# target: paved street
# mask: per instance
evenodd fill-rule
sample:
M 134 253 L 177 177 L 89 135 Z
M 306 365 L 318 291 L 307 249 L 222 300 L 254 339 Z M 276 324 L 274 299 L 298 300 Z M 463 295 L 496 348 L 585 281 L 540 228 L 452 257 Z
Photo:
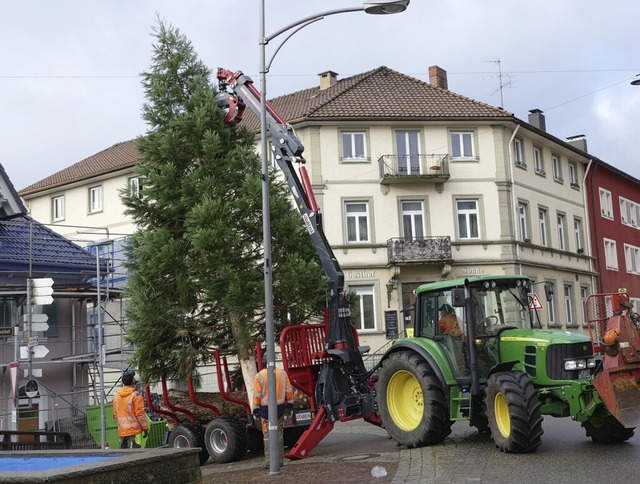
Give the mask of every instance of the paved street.
M 442 444 L 418 449 L 400 449 L 387 437 L 385 431 L 360 421 L 337 424 L 332 431 L 314 450 L 310 458 L 299 461 L 287 461 L 280 475 L 272 477 L 262 466 L 264 456 L 248 456 L 240 462 L 223 465 L 208 464 L 202 467 L 204 483 L 240 481 L 247 482 L 266 482 L 273 480 L 279 483 L 336 483 L 361 482 L 392 483 L 469 483 L 477 482 L 514 484 L 636 482 L 640 473 L 640 436 L 636 435 L 629 442 L 618 445 L 596 445 L 587 438 L 579 424 L 570 420 L 545 417 L 543 442 L 537 453 L 524 455 L 504 454 L 496 449 L 488 434 L 479 434 L 466 423 L 455 423 L 451 436 Z M 383 478 L 373 478 L 370 471 L 376 466 L 383 467 L 388 475 Z

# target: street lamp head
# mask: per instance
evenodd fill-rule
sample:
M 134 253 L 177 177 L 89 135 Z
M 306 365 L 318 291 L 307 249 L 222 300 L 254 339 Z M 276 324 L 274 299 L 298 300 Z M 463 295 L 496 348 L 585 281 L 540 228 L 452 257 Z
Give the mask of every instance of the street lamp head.
M 640 85 L 640 74 L 637 74 L 633 80 L 632 80 L 630 84 L 635 86 Z
M 406 10 L 411 0 L 369 0 L 364 3 L 364 12 L 370 14 L 393 14 L 400 13 Z

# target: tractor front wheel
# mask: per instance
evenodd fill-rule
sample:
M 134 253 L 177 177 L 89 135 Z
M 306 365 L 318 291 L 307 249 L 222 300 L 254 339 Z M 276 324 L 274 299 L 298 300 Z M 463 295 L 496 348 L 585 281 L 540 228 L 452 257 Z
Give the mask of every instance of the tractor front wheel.
M 605 417 L 599 416 L 594 416 L 580 425 L 585 429 L 587 437 L 591 437 L 592 441 L 598 443 L 618 443 L 626 441 L 634 435 L 634 429 L 627 429 L 616 419 L 611 414 Z
M 487 381 L 485 393 L 485 400 L 486 412 L 492 437 L 497 447 L 505 452 L 516 453 L 526 453 L 535 451 L 541 444 L 542 428 L 542 417 L 540 411 L 540 405 L 533 385 L 525 373 L 517 372 L 499 372 L 490 376 Z
M 204 427 L 198 423 L 190 423 L 188 424 L 180 424 L 171 431 L 168 442 L 169 447 L 176 448 L 200 448 L 199 459 L 200 465 L 204 465 L 209 460 L 209 454 L 204 443 Z
M 392 354 L 383 362 L 375 386 L 378 409 L 384 427 L 392 438 L 400 444 L 410 448 L 439 443 L 445 439 L 451 432 L 452 421 L 450 419 L 443 386 L 428 363 L 417 353 L 410 351 L 401 351 Z
M 220 463 L 226 463 L 236 461 L 244 457 L 247 451 L 249 438 L 247 429 L 240 421 L 232 417 L 226 416 L 222 416 L 214 419 L 207 425 L 204 439 L 207 450 L 213 462 Z

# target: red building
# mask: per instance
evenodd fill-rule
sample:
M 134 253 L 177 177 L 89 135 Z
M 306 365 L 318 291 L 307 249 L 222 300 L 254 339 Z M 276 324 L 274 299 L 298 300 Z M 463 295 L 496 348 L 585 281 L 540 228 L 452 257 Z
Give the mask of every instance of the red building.
M 625 289 L 635 304 L 636 311 L 640 311 L 640 180 L 633 177 L 599 160 L 593 160 L 588 166 L 585 177 L 585 190 L 589 215 L 589 226 L 591 253 L 594 258 L 594 269 L 598 275 L 596 292 L 601 293 L 616 292 L 620 289 Z

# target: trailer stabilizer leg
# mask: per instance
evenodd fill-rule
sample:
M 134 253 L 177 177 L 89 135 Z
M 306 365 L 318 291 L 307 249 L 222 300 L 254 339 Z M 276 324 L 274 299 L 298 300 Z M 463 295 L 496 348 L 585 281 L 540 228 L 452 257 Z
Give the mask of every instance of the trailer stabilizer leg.
M 313 449 L 333 428 L 334 424 L 326 417 L 326 412 L 324 406 L 322 406 L 317 413 L 312 424 L 302 435 L 286 456 L 289 459 L 302 459 L 310 457 Z

